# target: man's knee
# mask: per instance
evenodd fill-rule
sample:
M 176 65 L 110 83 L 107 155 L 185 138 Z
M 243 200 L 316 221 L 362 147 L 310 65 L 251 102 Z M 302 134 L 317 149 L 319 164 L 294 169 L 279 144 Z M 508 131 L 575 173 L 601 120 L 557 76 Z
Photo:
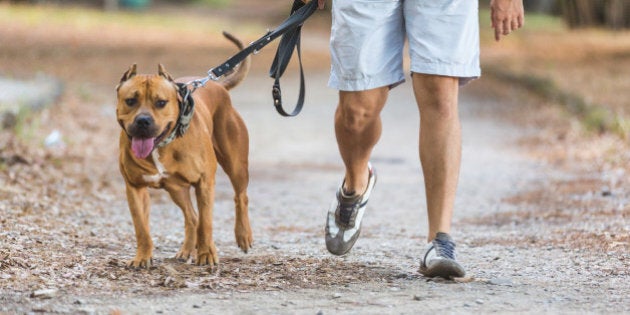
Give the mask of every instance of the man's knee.
M 343 128 L 347 131 L 351 133 L 361 133 L 373 121 L 377 118 L 378 114 L 375 113 L 356 103 L 340 103 L 339 107 L 337 111 L 337 119 L 339 126 Z
M 458 108 L 458 78 L 433 75 L 429 75 L 414 73 L 412 77 L 414 89 L 420 111 L 433 116 L 433 119 L 451 119 L 457 116 Z
M 337 122 L 344 128 L 352 133 L 360 133 L 378 119 L 387 97 L 387 90 L 379 89 L 374 90 L 351 92 L 341 91 L 336 116 Z
M 440 99 L 436 99 L 427 102 L 423 102 L 423 104 L 419 104 L 421 114 L 430 115 L 432 120 L 446 121 L 451 120 L 458 117 L 458 107 L 456 102 L 450 100 Z

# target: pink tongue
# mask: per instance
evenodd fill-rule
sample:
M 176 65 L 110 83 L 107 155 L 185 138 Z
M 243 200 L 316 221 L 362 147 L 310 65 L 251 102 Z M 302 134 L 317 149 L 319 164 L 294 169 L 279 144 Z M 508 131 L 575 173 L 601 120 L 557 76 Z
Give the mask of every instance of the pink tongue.
M 132 150 L 134 154 L 137 158 L 143 159 L 145 158 L 152 152 L 154 145 L 155 138 L 148 138 L 144 139 L 140 138 L 134 138 L 136 137 L 132 138 Z

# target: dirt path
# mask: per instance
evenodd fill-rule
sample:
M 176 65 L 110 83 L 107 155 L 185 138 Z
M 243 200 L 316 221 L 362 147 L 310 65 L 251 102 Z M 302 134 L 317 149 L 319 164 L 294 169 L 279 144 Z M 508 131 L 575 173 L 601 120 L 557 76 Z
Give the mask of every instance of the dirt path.
M 135 250 L 133 230 L 113 157 L 100 157 L 110 164 L 108 173 L 99 175 L 109 188 L 85 197 L 80 190 L 64 192 L 83 200 L 84 209 L 38 208 L 36 203 L 31 211 L 55 218 L 42 218 L 33 213 L 3 219 L 3 253 L 7 255 L 0 270 L 2 287 L 2 312 L 105 313 L 115 309 L 132 314 L 161 313 L 194 313 L 214 311 L 221 313 L 410 313 L 440 311 L 453 312 L 577 312 L 584 309 L 595 312 L 624 311 L 628 289 L 628 251 L 599 254 L 588 248 L 573 248 L 545 241 L 557 226 L 552 218 L 531 219 L 523 216 L 532 210 L 505 199 L 539 189 L 556 180 L 575 175 L 555 170 L 530 157 L 516 142 L 532 132 L 497 119 L 516 109 L 511 103 L 480 98 L 473 93 L 463 93 L 461 109 L 464 132 L 464 157 L 454 228 L 461 260 L 470 274 L 461 282 L 422 279 L 416 272 L 426 230 L 422 184 L 416 152 L 417 113 L 408 85 L 395 89 L 383 114 L 384 134 L 372 160 L 380 175 L 360 240 L 350 254 L 340 258 L 329 255 L 324 248 L 322 235 L 325 211 L 340 180 L 341 168 L 330 124 L 336 97 L 334 91 L 325 88 L 325 74 L 310 74 L 307 107 L 297 119 L 283 119 L 274 113 L 267 96 L 271 80 L 253 75 L 232 95 L 251 132 L 251 171 L 250 206 L 256 241 L 253 252 L 244 255 L 237 250 L 232 237 L 233 216 L 230 187 L 223 173 L 219 176 L 215 220 L 215 235 L 222 262 L 218 272 L 170 260 L 183 238 L 181 214 L 162 193 L 156 191 L 151 219 L 157 267 L 147 271 L 132 271 L 123 267 Z M 102 104 L 103 122 L 112 120 L 113 116 Z M 102 167 L 85 161 L 86 166 L 102 173 Z M 115 143 L 116 133 L 102 137 Z M 107 145 L 104 152 L 115 152 L 114 145 Z M 35 297 L 42 288 L 52 290 Z M 286 83 L 285 91 L 292 91 L 291 83 Z M 34 257 L 25 254 L 34 250 Z
M 142 60 L 141 71 L 150 71 L 154 62 L 164 62 L 174 75 L 206 68 L 208 60 L 221 60 L 233 50 L 215 43 L 183 48 L 189 63 L 160 43 L 136 43 L 141 34 L 131 32 L 114 44 L 88 40 L 68 30 L 48 34 L 46 30 L 15 25 L 13 31 L 0 30 L 2 70 L 19 76 L 41 69 L 66 81 L 66 91 L 59 104 L 25 119 L 14 131 L 0 134 L 0 313 L 106 313 L 118 309 L 124 314 L 179 314 L 209 312 L 245 314 L 386 313 L 474 312 L 561 313 L 627 313 L 627 297 L 630 293 L 629 212 L 628 176 L 625 171 L 553 160 L 539 139 L 561 137 L 547 134 L 548 123 L 567 120 L 539 105 L 520 90 L 483 80 L 466 88 L 460 102 L 464 133 L 464 157 L 453 228 L 460 259 L 470 274 L 459 282 L 424 279 L 416 272 L 426 233 L 422 179 L 416 151 L 418 115 L 408 83 L 394 90 L 383 114 L 384 132 L 372 160 L 380 176 L 364 222 L 363 234 L 350 255 L 335 258 L 326 252 L 323 242 L 324 216 L 342 174 L 331 124 L 337 94 L 326 87 L 325 70 L 314 71 L 327 61 L 315 51 L 308 72 L 308 98 L 304 113 L 293 119 L 280 118 L 272 109 L 270 94 L 271 80 L 264 76 L 271 53 L 261 53 L 249 78 L 233 92 L 233 101 L 245 119 L 251 134 L 251 166 L 250 205 L 255 241 L 253 252 L 240 254 L 233 239 L 232 195 L 225 175 L 219 174 L 215 212 L 215 236 L 222 264 L 217 271 L 171 260 L 183 239 L 183 216 L 163 192 L 154 191 L 151 219 L 156 268 L 132 271 L 123 266 L 135 251 L 135 240 L 117 164 L 117 140 L 119 129 L 114 117 L 113 86 L 130 62 Z M 64 145 L 46 148 L 40 142 L 55 129 L 63 135 Z M 295 98 L 294 77 L 283 80 L 286 103 Z M 177 33 L 164 33 L 163 41 L 176 41 Z M 109 38 L 116 32 L 103 28 L 103 36 Z M 323 43 L 320 36 L 306 43 Z

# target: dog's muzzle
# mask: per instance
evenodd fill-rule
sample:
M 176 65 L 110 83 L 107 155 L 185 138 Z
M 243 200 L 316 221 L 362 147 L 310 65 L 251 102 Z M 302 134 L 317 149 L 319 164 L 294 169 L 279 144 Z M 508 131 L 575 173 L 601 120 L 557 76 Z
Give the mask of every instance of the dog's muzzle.
M 127 130 L 127 134 L 131 141 L 131 148 L 133 153 L 136 158 L 143 159 L 149 156 L 156 146 L 164 137 L 171 127 L 173 123 L 168 123 L 165 129 L 161 133 L 156 124 L 152 116 L 143 114 L 137 116 Z
M 159 131 L 157 126 L 152 116 L 145 114 L 141 114 L 136 116 L 133 122 L 128 129 L 128 134 L 133 138 L 149 138 L 156 137 Z

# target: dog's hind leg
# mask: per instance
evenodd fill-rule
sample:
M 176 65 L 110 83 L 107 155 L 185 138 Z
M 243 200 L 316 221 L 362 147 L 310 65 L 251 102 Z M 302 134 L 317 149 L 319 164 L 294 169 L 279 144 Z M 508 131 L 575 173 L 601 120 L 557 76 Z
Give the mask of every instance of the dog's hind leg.
M 234 231 L 237 244 L 246 253 L 252 246 L 253 240 L 248 213 L 248 202 L 247 189 L 249 182 L 248 162 L 249 146 L 249 141 L 247 129 L 242 119 L 233 108 L 230 106 L 217 112 L 217 116 L 214 120 L 213 142 L 217 159 L 222 168 L 228 176 L 232 184 L 235 194 L 234 198 L 235 206 L 235 226 Z
M 196 230 L 198 222 L 197 215 L 193 206 L 190 194 L 190 186 L 180 186 L 174 185 L 165 187 L 174 202 L 182 211 L 184 218 L 184 226 L 185 232 L 183 244 L 175 257 L 176 259 L 190 262 L 196 255 Z

